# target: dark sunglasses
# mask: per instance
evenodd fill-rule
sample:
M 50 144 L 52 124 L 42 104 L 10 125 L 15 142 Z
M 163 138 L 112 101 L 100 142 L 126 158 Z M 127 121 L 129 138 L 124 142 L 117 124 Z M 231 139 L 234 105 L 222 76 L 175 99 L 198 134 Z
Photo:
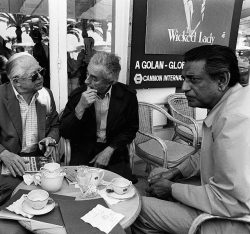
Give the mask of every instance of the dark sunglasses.
M 29 78 L 26 79 L 29 79 L 33 82 L 37 80 L 39 77 L 39 73 L 42 77 L 43 75 L 44 77 L 46 70 L 45 68 L 42 68 L 36 72 Z

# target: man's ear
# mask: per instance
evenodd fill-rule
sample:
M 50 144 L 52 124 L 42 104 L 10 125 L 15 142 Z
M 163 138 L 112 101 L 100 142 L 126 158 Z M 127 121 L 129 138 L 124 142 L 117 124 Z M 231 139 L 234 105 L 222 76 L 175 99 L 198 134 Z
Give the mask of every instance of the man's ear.
M 231 76 L 230 72 L 224 72 L 220 74 L 219 78 L 218 87 L 219 85 L 219 90 L 221 91 L 225 91 L 227 89 Z

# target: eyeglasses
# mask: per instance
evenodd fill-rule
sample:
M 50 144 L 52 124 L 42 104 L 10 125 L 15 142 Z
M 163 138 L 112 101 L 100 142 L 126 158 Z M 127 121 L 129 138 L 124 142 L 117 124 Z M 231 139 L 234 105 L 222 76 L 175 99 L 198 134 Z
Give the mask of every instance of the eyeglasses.
M 39 77 L 39 73 L 42 77 L 43 75 L 44 77 L 46 70 L 45 68 L 42 68 L 36 72 L 32 75 L 31 76 L 30 78 L 26 78 L 32 81 L 33 82 L 35 82 Z
M 17 80 L 19 79 L 23 79 L 32 80 L 30 81 L 35 82 L 39 77 L 39 73 L 40 75 L 40 76 L 44 76 L 46 71 L 46 69 L 45 68 L 41 68 L 41 69 L 37 71 L 32 75 L 28 78 L 16 78 Z

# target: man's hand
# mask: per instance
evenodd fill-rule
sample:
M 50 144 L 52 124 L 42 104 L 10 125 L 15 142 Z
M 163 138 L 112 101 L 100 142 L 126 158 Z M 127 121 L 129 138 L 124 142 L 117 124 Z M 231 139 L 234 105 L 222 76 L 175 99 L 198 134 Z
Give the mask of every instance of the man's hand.
M 114 150 L 114 149 L 108 146 L 107 148 L 106 148 L 101 152 L 94 157 L 94 159 L 93 159 L 88 163 L 94 163 L 94 167 L 98 167 L 101 168 L 106 167 L 109 163 L 111 156 Z
M 169 170 L 168 171 L 159 173 L 148 179 L 148 182 L 150 185 L 155 183 L 162 178 L 172 181 L 177 181 L 180 177 L 181 179 L 182 175 L 179 169 L 175 168 Z
M 39 142 L 39 149 L 42 150 L 44 146 L 45 148 L 46 146 L 46 152 L 45 150 L 44 156 L 46 157 L 50 156 L 56 144 L 56 143 L 55 139 L 54 139 L 50 137 L 47 137 L 43 139 Z
M 95 101 L 97 96 L 97 90 L 89 88 L 84 92 L 82 94 L 80 100 L 75 109 L 75 113 L 78 119 L 81 119 L 84 112 L 86 108 L 90 107 Z
M 150 185 L 151 186 L 145 189 L 149 196 L 154 197 L 161 199 L 166 200 L 170 197 L 172 196 L 171 185 L 174 183 L 162 177 L 161 178 L 157 180 L 158 181 Z
M 84 92 L 82 94 L 80 100 L 78 104 L 79 105 L 81 105 L 84 109 L 88 108 L 91 104 L 95 102 L 97 95 L 97 90 L 89 88 Z
M 6 166 L 14 177 L 18 176 L 17 175 L 21 176 L 25 174 L 25 164 L 24 159 L 16 154 L 13 153 L 8 151 L 9 150 L 5 150 L 0 154 L 0 158 L 2 161 Z

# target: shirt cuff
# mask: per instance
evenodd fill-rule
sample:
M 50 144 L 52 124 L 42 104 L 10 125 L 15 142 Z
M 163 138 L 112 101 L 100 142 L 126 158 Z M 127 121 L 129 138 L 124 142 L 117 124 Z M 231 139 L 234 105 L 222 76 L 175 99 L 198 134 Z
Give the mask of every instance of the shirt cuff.
M 75 109 L 75 115 L 79 121 L 80 120 L 81 120 L 83 115 L 85 111 L 85 109 L 80 109 L 78 105 L 77 105 Z

